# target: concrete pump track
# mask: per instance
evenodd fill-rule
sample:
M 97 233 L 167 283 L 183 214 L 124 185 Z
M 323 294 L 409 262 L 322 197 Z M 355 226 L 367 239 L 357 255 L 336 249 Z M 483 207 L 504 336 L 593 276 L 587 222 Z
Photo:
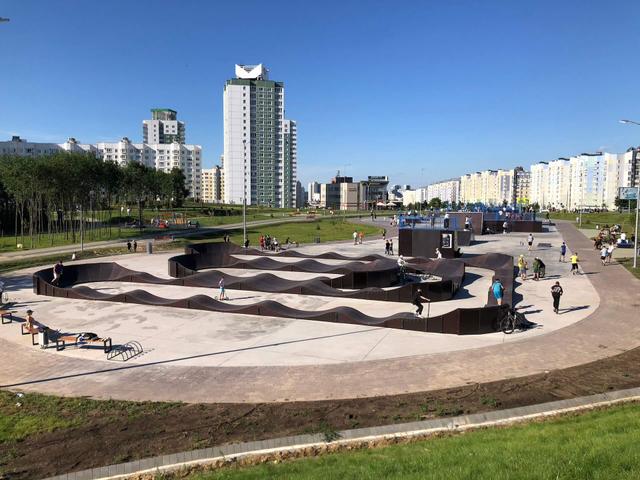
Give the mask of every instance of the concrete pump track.
M 50 268 L 38 271 L 32 276 L 35 294 L 78 299 L 141 304 L 244 314 L 342 323 L 439 333 L 458 334 L 490 333 L 496 331 L 500 312 L 512 302 L 514 270 L 512 256 L 492 253 L 454 260 L 417 258 L 408 264 L 407 272 L 437 276 L 438 281 L 414 282 L 390 288 L 397 281 L 398 267 L 395 261 L 380 255 L 349 257 L 334 253 L 309 256 L 290 250 L 276 254 L 267 253 L 254 249 L 245 249 L 234 244 L 215 242 L 186 246 L 185 254 L 169 258 L 169 274 L 175 278 L 165 279 L 143 272 L 130 270 L 114 262 L 71 265 L 65 268 L 62 285 L 52 285 L 53 276 Z M 492 270 L 505 284 L 505 305 L 499 308 L 489 293 L 486 307 L 457 309 L 438 316 L 422 318 L 409 313 L 399 313 L 381 318 L 369 316 L 354 308 L 343 306 L 325 310 L 311 311 L 296 309 L 271 300 L 245 305 L 232 305 L 205 295 L 196 295 L 181 299 L 166 299 L 140 289 L 114 294 L 105 294 L 83 284 L 95 282 L 125 282 L 214 288 L 223 277 L 226 287 L 231 289 L 403 302 L 409 302 L 419 286 L 424 294 L 435 301 L 449 300 L 464 281 L 465 265 Z M 251 277 L 238 277 L 215 269 L 226 268 L 305 272 L 324 274 L 340 274 L 335 278 L 321 277 L 308 280 L 287 280 L 269 273 L 261 273 Z M 302 258 L 301 262 L 287 263 L 273 260 L 279 256 Z M 348 262 L 340 265 L 328 265 L 314 259 L 342 260 Z M 233 255 L 251 255 L 260 257 L 252 260 L 240 260 Z

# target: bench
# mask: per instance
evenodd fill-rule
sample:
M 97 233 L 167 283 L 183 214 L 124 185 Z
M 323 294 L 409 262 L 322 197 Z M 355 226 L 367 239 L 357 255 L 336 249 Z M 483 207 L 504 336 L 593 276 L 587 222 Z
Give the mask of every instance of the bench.
M 21 333 L 22 335 L 26 335 L 31 334 L 32 338 L 32 345 L 38 345 L 38 341 L 36 341 L 36 337 L 40 332 L 40 328 L 36 327 L 28 327 L 27 324 L 23 323 L 22 325 L 21 323 Z
M 12 323 L 13 319 L 13 314 L 18 312 L 17 311 L 5 310 L 0 310 L 0 313 L 1 323 L 4 324 Z M 8 319 L 8 321 L 4 320 Z
M 82 339 L 80 335 L 62 335 L 55 338 L 56 347 L 56 351 L 64 350 L 67 346 L 74 345 L 78 348 L 96 343 L 102 345 L 104 353 L 109 353 L 112 349 L 112 341 L 111 337 L 103 338 L 98 337 L 87 340 Z

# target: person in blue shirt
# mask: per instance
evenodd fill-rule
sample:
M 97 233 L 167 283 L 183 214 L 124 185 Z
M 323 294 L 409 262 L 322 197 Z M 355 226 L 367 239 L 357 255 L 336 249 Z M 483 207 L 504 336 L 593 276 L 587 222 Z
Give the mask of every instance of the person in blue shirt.
M 491 287 L 492 288 L 493 294 L 496 299 L 498 305 L 502 305 L 502 301 L 504 292 L 504 287 L 503 285 L 497 277 Z
M 567 249 L 566 243 L 564 242 L 563 242 L 560 248 L 560 255 L 559 262 L 565 262 L 565 257 Z

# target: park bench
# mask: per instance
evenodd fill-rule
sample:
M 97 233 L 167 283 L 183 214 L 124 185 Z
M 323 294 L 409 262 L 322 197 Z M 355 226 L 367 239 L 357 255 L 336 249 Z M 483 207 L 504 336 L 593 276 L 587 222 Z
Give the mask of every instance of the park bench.
M 29 326 L 28 327 L 26 323 L 22 323 L 24 324 L 21 324 L 21 333 L 22 335 L 26 335 L 31 334 L 32 338 L 32 345 L 38 345 L 38 341 L 36 341 L 36 337 L 40 332 L 40 328 L 38 327 Z
M 99 337 L 87 338 L 83 338 L 82 334 L 75 335 L 60 335 L 55 338 L 56 347 L 56 351 L 64 350 L 68 346 L 75 345 L 78 349 L 93 344 L 102 344 L 102 346 L 104 353 L 109 353 L 112 349 L 112 341 L 111 337 L 103 338 Z
M 11 310 L 0 310 L 0 315 L 1 323 L 4 324 L 12 323 L 13 319 L 13 314 L 18 312 L 17 311 Z M 8 321 L 4 321 L 7 320 L 8 318 Z

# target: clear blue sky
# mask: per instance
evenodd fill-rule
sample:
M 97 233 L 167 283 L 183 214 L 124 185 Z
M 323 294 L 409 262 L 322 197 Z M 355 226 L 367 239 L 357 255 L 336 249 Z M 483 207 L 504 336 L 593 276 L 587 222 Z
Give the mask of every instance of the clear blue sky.
M 0 139 L 16 133 L 31 140 L 61 142 L 71 135 L 84 142 L 114 141 L 124 136 L 141 142 L 141 124 L 153 107 L 175 108 L 187 125 L 187 142 L 203 145 L 206 167 L 217 163 L 223 148 L 222 90 L 225 79 L 233 77 L 235 63 L 265 63 L 271 70 L 272 79 L 285 81 L 287 117 L 299 121 L 299 173 L 302 181 L 327 180 L 338 168 L 353 176 L 388 174 L 393 183 L 423 184 L 476 170 L 523 165 L 598 149 L 623 152 L 628 146 L 640 144 L 640 127 L 618 124 L 620 117 L 640 120 L 639 1 L 437 1 L 403 2 L 378 1 L 268 2 L 263 1 L 127 0 L 4 0 L 0 2 L 0 16 L 12 19 L 0 26 Z

